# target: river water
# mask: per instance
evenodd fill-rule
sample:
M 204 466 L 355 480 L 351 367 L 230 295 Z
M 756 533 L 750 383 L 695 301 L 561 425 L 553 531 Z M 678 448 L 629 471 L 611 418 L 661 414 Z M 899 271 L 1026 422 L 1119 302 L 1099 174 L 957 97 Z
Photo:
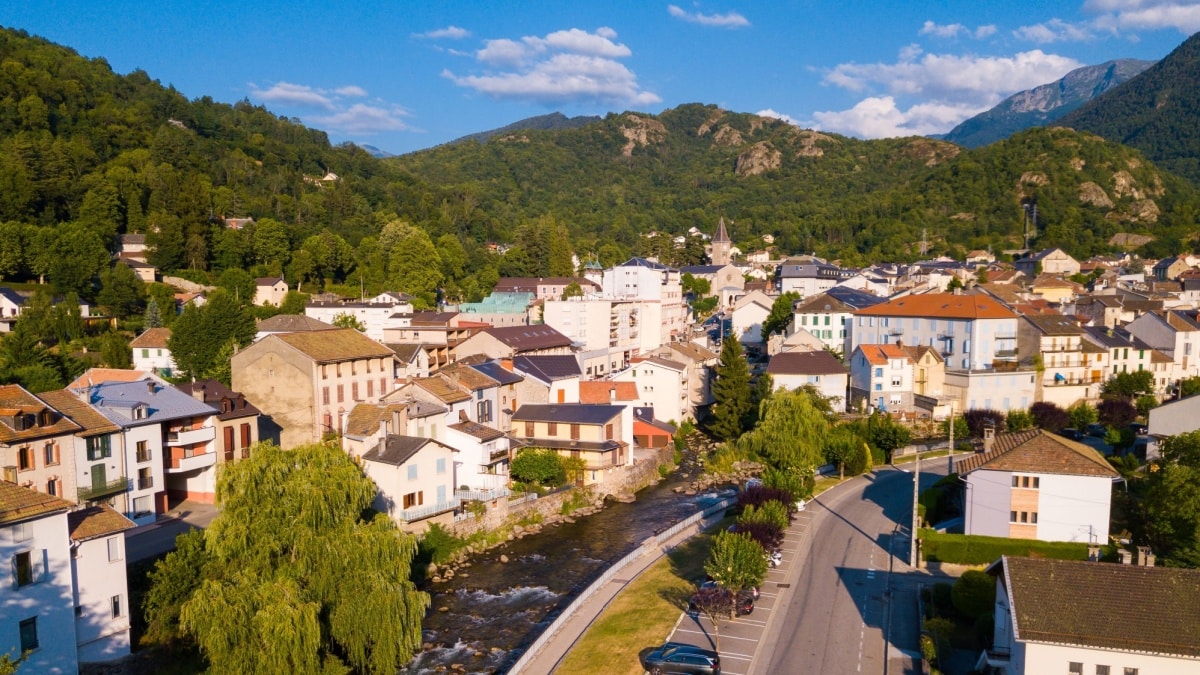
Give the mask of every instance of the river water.
M 426 588 L 432 596 L 431 607 L 423 623 L 423 640 L 436 646 L 418 655 L 403 672 L 413 675 L 448 671 L 453 664 L 460 664 L 469 673 L 503 673 L 580 592 L 609 567 L 656 534 L 714 503 L 719 498 L 715 492 L 689 497 L 671 491 L 681 482 L 667 481 L 640 491 L 634 503 L 609 503 L 603 510 L 574 522 L 547 527 L 538 534 L 510 542 L 469 558 L 470 567 L 462 568 L 451 581 Z M 499 562 L 500 555 L 508 556 L 508 564 Z

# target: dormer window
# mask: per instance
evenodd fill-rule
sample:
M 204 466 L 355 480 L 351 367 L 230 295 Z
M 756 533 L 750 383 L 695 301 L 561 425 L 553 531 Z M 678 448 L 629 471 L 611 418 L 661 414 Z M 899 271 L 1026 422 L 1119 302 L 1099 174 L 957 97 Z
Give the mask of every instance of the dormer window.
M 132 418 L 135 420 L 142 420 L 147 418 L 148 414 L 148 405 L 140 404 L 133 407 L 132 412 Z
M 222 399 L 221 404 L 221 409 L 222 413 L 226 413 L 230 412 L 231 404 L 230 399 Z

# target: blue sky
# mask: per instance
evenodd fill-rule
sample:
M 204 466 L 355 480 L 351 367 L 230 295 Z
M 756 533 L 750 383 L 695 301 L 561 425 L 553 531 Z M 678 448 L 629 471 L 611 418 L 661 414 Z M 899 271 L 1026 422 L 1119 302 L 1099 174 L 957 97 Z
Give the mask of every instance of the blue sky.
M 712 103 L 729 110 L 779 116 L 802 126 L 867 138 L 944 132 L 1014 92 L 1056 80 L 1074 68 L 1118 58 L 1160 59 L 1200 27 L 1200 0 L 989 0 L 982 2 L 889 2 L 854 0 L 610 2 L 357 0 L 353 2 L 74 0 L 14 0 L 0 4 L 0 25 L 27 30 L 91 57 L 103 57 L 121 74 L 139 68 L 191 98 L 207 95 L 228 103 L 245 98 L 329 132 L 333 142 L 352 140 L 402 154 L 555 110 L 571 116 L 633 110 L 653 113 L 688 102 Z

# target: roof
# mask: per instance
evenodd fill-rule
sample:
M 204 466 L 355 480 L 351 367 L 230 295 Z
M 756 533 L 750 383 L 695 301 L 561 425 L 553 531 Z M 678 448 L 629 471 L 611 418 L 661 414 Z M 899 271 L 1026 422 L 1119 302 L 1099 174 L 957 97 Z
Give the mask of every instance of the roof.
M 800 300 L 795 304 L 793 309 L 795 314 L 806 314 L 819 312 L 842 313 L 853 313 L 857 308 L 850 305 L 836 298 L 824 293 L 822 293 Z
M 651 364 L 679 372 L 684 372 L 687 368 L 686 364 L 668 358 L 656 356 L 642 359 L 635 359 L 635 363 L 642 364 Z
M 724 219 L 719 217 L 717 229 L 713 237 L 712 241 L 718 243 L 732 243 L 727 232 Z
M 865 291 L 860 290 L 847 287 L 838 286 L 830 289 L 823 294 L 840 301 L 856 309 L 862 309 L 879 304 L 886 301 L 886 299 Z
M 53 419 L 52 423 L 41 426 L 41 420 L 25 429 L 17 429 L 5 422 L 0 422 L 0 443 L 16 443 L 27 440 L 55 435 L 72 433 L 80 428 L 67 417 L 58 414 L 54 408 L 16 384 L 0 386 L 0 417 L 11 417 L 23 414 L 38 414 L 47 410 L 51 411 Z
M 482 373 L 493 380 L 497 381 L 501 385 L 506 385 L 515 384 L 523 381 L 525 378 L 504 367 L 498 362 L 494 360 L 470 364 L 470 367 Z M 463 363 L 465 359 L 458 362 Z
M 513 358 L 513 369 L 526 374 L 548 383 L 558 380 L 582 376 L 582 371 L 575 355 L 530 355 L 528 356 L 517 356 Z
M 1128 348 L 1134 345 L 1127 335 L 1123 331 L 1119 331 L 1101 326 L 1089 326 L 1084 328 L 1086 339 L 1109 349 L 1118 348 Z
M 6 299 L 13 304 L 17 306 L 22 306 L 26 303 L 26 298 L 11 289 L 7 287 L 0 287 L 0 296 Z
M 10 483 L 0 481 L 0 525 L 18 522 L 70 509 L 75 505 L 62 499 L 27 488 Z
M 68 514 L 68 526 L 71 540 L 83 541 L 121 532 L 135 527 L 135 523 L 105 504 L 100 504 L 73 511 Z
M 146 245 L 146 235 L 138 233 L 131 233 L 129 234 L 122 234 L 117 236 L 118 240 L 121 245 Z
M 255 279 L 256 286 L 265 286 L 269 287 L 284 281 L 281 277 L 261 277 Z
M 225 412 L 219 412 L 217 416 L 221 421 L 261 415 L 261 411 L 247 400 L 242 394 L 213 379 L 206 379 L 194 382 L 175 385 L 180 391 L 194 398 L 197 391 L 201 392 L 202 400 L 219 411 L 223 410 L 223 402 L 229 401 L 229 410 Z
M 119 431 L 120 427 L 112 422 L 70 390 L 64 389 L 44 392 L 37 396 L 68 417 L 80 427 L 76 434 L 82 437 L 86 437 Z
M 217 409 L 157 380 L 148 378 L 137 382 L 111 382 L 99 384 L 87 390 L 88 400 L 99 412 L 111 421 L 121 426 L 137 426 L 187 417 L 215 415 Z M 133 418 L 133 409 L 140 405 L 146 405 L 146 417 L 137 419 Z
M 714 275 L 729 265 L 714 265 L 697 265 L 683 266 L 678 269 L 683 274 L 690 274 L 694 276 L 710 275 Z
M 615 405 L 572 403 L 562 403 L 560 404 L 523 404 L 512 416 L 512 421 L 543 421 L 563 423 L 594 424 L 603 424 L 618 416 L 626 406 Z
M 579 383 L 579 397 L 580 403 L 591 404 L 609 403 L 611 401 L 633 401 L 638 399 L 637 385 L 633 382 L 623 381 L 618 382 L 610 381 L 589 381 Z
M 489 441 L 505 436 L 504 432 L 498 430 L 488 426 L 474 422 L 467 421 L 449 425 L 447 427 L 471 436 L 483 441 Z
M 861 344 L 858 348 L 870 364 L 887 364 L 890 360 L 897 359 L 911 360 L 913 358 L 904 346 L 893 344 Z
M 326 363 L 341 362 L 365 358 L 393 357 L 393 351 L 351 328 L 341 329 L 270 335 L 267 339 L 278 339 L 299 351 L 318 363 Z
M 411 363 L 418 354 L 424 350 L 422 344 L 416 343 L 409 344 L 387 343 L 384 345 L 389 349 L 404 363 Z
M 618 267 L 642 267 L 654 270 L 667 270 L 671 268 L 663 264 L 640 257 L 635 256 L 617 266 Z
M 1082 335 L 1084 331 L 1075 319 L 1066 315 L 1044 314 L 1024 315 L 1023 318 L 1037 329 L 1044 335 L 1051 336 L 1067 336 Z
M 454 380 L 460 385 L 473 391 L 483 389 L 498 387 L 500 383 L 482 372 L 468 365 L 454 363 L 440 369 L 439 373 Z
M 459 388 L 455 382 L 438 374 L 423 378 L 412 378 L 411 383 L 431 394 L 444 403 L 451 404 L 468 400 L 472 398 L 471 394 Z
M 1197 619 L 1197 609 L 1200 605 L 1200 570 L 1093 562 L 1009 557 L 1005 555 L 988 572 L 1002 575 L 1012 608 L 1014 636 L 1021 641 L 1066 644 L 1132 652 L 1167 654 L 1193 657 L 1200 656 L 1200 623 Z
M 1032 429 L 1026 431 L 998 434 L 994 438 L 991 451 L 966 457 L 955 464 L 955 471 L 963 476 L 978 469 L 1027 473 L 1111 477 L 1116 477 L 1120 474 L 1094 449 L 1086 445 L 1040 429 Z
M 130 347 L 135 349 L 148 348 L 167 348 L 167 343 L 171 336 L 171 329 L 163 327 L 157 327 L 148 329 L 130 342 Z
M 963 295 L 938 293 L 919 295 L 911 295 L 877 304 L 859 311 L 858 315 L 971 319 L 1004 319 L 1017 317 L 1014 313 L 995 300 L 985 295 Z
M 773 375 L 805 375 L 844 374 L 848 372 L 844 365 L 834 356 L 828 352 L 821 350 L 819 351 L 800 351 L 784 352 L 773 355 L 768 364 L 766 372 Z
M 395 466 L 401 466 L 423 449 L 427 447 L 441 448 L 455 452 L 456 450 L 435 440 L 427 438 L 389 434 L 384 438 L 379 440 L 379 444 L 367 452 L 362 456 L 363 460 L 389 464 Z
M 492 292 L 528 292 L 536 294 L 538 287 L 543 285 L 556 286 L 566 286 L 573 282 L 578 283 L 581 287 L 590 288 L 598 288 L 597 283 L 582 277 L 501 277 L 495 284 Z
M 677 432 L 677 428 L 672 424 L 658 420 L 654 416 L 654 410 L 652 406 L 647 407 L 634 407 L 634 425 L 645 424 L 665 433 L 673 435 Z
M 78 389 L 94 384 L 113 381 L 127 382 L 140 380 L 152 375 L 151 371 L 145 370 L 122 369 L 94 367 L 86 371 L 73 381 L 67 385 L 66 389 Z
M 677 353 L 685 358 L 695 362 L 700 362 L 707 361 L 719 358 L 719 355 L 715 352 L 692 342 L 673 342 L 668 345 L 669 349 Z
M 263 333 L 277 333 L 337 330 L 337 327 L 332 325 L 304 315 L 288 314 L 279 314 L 263 320 L 258 323 L 256 330 Z
M 388 408 L 382 405 L 363 403 L 359 403 L 352 408 L 346 418 L 344 434 L 351 437 L 360 438 L 371 435 L 379 429 L 380 422 L 386 418 L 388 413 Z
M 571 339 L 550 326 L 540 325 L 538 326 L 516 326 L 487 328 L 483 331 L 517 352 L 532 351 L 552 348 L 567 347 L 571 346 Z

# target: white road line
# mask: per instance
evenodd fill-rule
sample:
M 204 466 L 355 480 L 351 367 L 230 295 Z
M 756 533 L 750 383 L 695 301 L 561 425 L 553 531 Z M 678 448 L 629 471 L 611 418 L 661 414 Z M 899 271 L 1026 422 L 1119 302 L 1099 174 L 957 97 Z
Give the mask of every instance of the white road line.
M 727 635 L 722 635 L 720 639 L 730 639 L 746 641 L 757 643 L 759 638 L 745 638 Z M 691 633 L 708 636 L 711 635 L 706 632 L 687 630 L 689 629 L 682 629 L 677 632 Z

